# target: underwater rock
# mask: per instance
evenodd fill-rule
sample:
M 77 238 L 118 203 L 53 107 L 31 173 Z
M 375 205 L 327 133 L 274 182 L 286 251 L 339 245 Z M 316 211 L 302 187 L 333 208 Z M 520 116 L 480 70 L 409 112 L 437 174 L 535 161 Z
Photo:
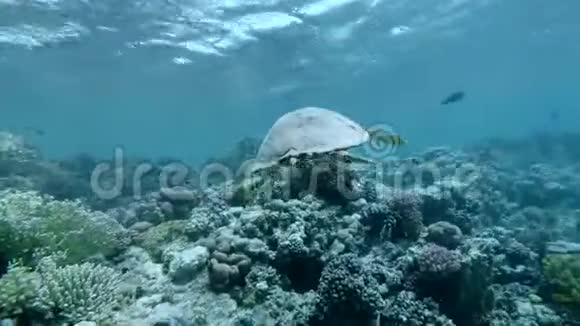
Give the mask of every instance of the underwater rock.
M 134 243 L 140 246 L 151 254 L 154 260 L 160 261 L 164 249 L 172 243 L 177 242 L 187 242 L 188 236 L 188 230 L 189 223 L 185 220 L 176 220 L 165 222 L 150 228 L 143 233 L 135 235 Z
M 196 273 L 198 273 L 206 267 L 209 256 L 209 251 L 204 246 L 191 246 L 184 248 L 178 244 L 173 246 L 169 246 L 164 252 L 162 256 L 163 263 L 167 273 L 174 283 L 179 284 L 184 284 L 190 282 L 194 278 Z
M 463 237 L 461 230 L 456 226 L 450 223 L 444 221 L 440 221 L 432 224 L 428 226 L 426 240 L 445 247 L 449 249 L 455 249 L 461 244 Z
M 131 226 L 139 222 L 147 222 L 153 225 L 157 225 L 161 223 L 165 220 L 164 214 L 158 205 L 157 200 L 154 195 L 148 195 L 146 197 L 134 202 L 107 210 L 107 213 L 116 219 L 120 223 L 127 227 Z
M 506 284 L 516 282 L 528 285 L 538 284 L 542 276 L 540 263 L 538 259 L 539 255 L 521 243 L 510 237 L 506 239 L 501 239 L 501 246 L 497 248 L 494 258 L 494 281 L 499 284 Z
M 160 193 L 161 199 L 163 199 L 173 203 L 178 203 L 183 202 L 194 203 L 197 199 L 194 191 L 188 189 L 183 187 L 177 186 L 178 187 L 166 188 L 161 188 Z
M 0 131 L 0 161 L 4 160 L 25 161 L 38 158 L 39 154 L 38 150 L 36 149 L 26 142 L 22 136 L 16 135 L 6 131 Z
M 214 251 L 208 268 L 210 284 L 213 289 L 217 291 L 227 291 L 233 289 L 233 287 L 243 285 L 243 281 L 245 277 L 250 271 L 252 264 L 251 259 L 245 255 L 236 253 L 229 254 L 221 251 Z
M 388 299 L 382 312 L 381 321 L 384 325 L 403 326 L 421 326 L 425 325 L 442 326 L 455 326 L 454 322 L 444 315 L 440 313 L 438 304 L 430 298 L 419 299 L 414 292 L 406 291 L 402 291 L 395 296 Z
M 175 215 L 174 206 L 169 202 L 161 202 L 159 205 L 159 207 L 164 216 L 168 217 L 172 217 Z
M 181 307 L 172 305 L 169 303 L 162 303 L 154 307 L 148 318 L 148 326 L 192 326 L 191 324 L 185 321 L 186 316 Z
M 421 207 L 424 223 L 430 224 L 441 221 L 446 221 L 459 227 L 464 234 L 468 234 L 478 225 L 479 211 L 480 208 L 479 201 L 481 199 L 470 197 L 462 188 L 466 185 L 452 181 L 441 183 L 425 188 L 421 188 L 416 190 L 417 195 L 421 198 Z
M 140 233 L 142 233 L 154 226 L 152 223 L 145 221 L 141 221 L 135 223 L 128 228 L 131 230 Z
M 577 243 L 565 241 L 553 241 L 555 242 L 550 242 L 546 244 L 546 251 L 550 253 L 559 253 L 563 254 L 580 253 L 580 243 Z
M 170 284 L 170 280 L 164 272 L 162 264 L 154 263 L 149 254 L 144 249 L 137 247 L 131 247 L 119 258 L 121 261 L 117 267 L 121 270 L 125 272 L 121 286 L 122 292 L 128 296 L 134 297 L 138 299 L 142 297 L 166 291 Z
M 185 219 L 189 217 L 192 209 L 198 205 L 201 199 L 197 193 L 192 190 L 180 186 L 169 188 L 161 188 L 159 193 L 160 195 L 159 205 L 161 210 L 164 214 L 166 220 L 181 219 Z
M 495 284 L 491 288 L 493 296 L 492 300 L 493 309 L 488 316 L 488 323 L 493 326 L 524 325 L 553 326 L 566 325 L 563 319 L 559 316 L 551 309 L 542 303 L 534 293 L 534 289 L 515 283 L 504 285 L 499 285 Z

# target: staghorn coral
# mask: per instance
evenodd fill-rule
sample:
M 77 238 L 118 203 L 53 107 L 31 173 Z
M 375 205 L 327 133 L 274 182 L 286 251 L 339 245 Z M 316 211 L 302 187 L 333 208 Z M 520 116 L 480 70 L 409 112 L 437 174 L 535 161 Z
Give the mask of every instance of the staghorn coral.
M 41 262 L 40 271 L 42 285 L 38 293 L 39 305 L 53 317 L 71 323 L 86 321 L 94 321 L 99 322 L 109 320 L 115 308 L 121 303 L 120 286 L 121 276 L 111 268 L 90 263 L 78 264 L 59 267 L 52 260 L 46 259 Z
M 209 257 L 209 253 L 206 247 L 200 246 L 187 245 L 185 246 L 178 242 L 165 249 L 162 255 L 163 265 L 163 269 L 175 284 L 186 284 L 194 279 L 196 275 L 205 269 Z
M 34 308 L 36 296 L 40 287 L 40 276 L 29 268 L 21 266 L 17 264 L 11 264 L 8 268 L 7 273 L 0 278 L 0 318 L 13 318 L 18 317 L 24 314 L 29 310 Z

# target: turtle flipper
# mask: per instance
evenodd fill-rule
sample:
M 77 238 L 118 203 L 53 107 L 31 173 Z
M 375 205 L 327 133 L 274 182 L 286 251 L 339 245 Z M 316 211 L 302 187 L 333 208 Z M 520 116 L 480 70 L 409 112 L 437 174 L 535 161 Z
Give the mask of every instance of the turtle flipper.
M 368 164 L 376 164 L 376 161 L 375 161 L 371 159 L 356 155 L 346 151 L 341 151 L 337 152 L 337 154 L 342 156 L 342 157 L 345 161 L 349 163 Z

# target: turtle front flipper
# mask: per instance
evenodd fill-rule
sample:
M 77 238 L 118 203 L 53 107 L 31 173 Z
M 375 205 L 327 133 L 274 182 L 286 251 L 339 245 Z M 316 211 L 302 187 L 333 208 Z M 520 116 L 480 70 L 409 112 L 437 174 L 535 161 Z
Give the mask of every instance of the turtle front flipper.
M 374 160 L 357 155 L 351 153 L 346 151 L 341 151 L 336 154 L 342 155 L 341 156 L 342 160 L 346 163 L 363 164 L 375 164 L 376 162 Z

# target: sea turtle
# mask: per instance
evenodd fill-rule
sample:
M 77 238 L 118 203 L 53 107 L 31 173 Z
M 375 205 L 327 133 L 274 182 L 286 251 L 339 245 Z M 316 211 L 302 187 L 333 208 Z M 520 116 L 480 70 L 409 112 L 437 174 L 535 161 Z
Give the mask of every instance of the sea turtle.
M 329 109 L 314 107 L 305 107 L 285 114 L 276 121 L 270 129 L 260 146 L 253 164 L 253 171 L 259 169 L 286 162 L 290 159 L 300 156 L 313 156 L 317 154 L 334 153 L 359 161 L 370 163 L 371 161 L 363 158 L 357 157 L 346 152 L 350 148 L 356 147 L 368 142 L 371 136 L 368 131 L 355 122 L 343 115 Z
M 246 199 L 251 198 L 257 189 L 261 189 L 264 184 L 264 180 L 279 177 L 281 171 L 288 178 L 293 179 L 292 186 L 301 191 L 302 187 L 310 187 L 313 179 L 327 180 L 316 184 L 319 190 L 337 198 L 336 191 L 339 175 L 350 189 L 354 176 L 351 163 L 374 164 L 373 160 L 351 154 L 347 150 L 364 144 L 370 141 L 378 142 L 379 146 L 388 144 L 397 145 L 404 143 L 403 139 L 391 131 L 371 128 L 367 130 L 344 115 L 328 109 L 315 107 L 306 107 L 284 114 L 274 123 L 263 140 L 254 159 L 246 162 L 240 170 L 238 186 L 235 191 L 234 197 Z M 349 164 L 350 168 L 344 169 L 341 163 Z

